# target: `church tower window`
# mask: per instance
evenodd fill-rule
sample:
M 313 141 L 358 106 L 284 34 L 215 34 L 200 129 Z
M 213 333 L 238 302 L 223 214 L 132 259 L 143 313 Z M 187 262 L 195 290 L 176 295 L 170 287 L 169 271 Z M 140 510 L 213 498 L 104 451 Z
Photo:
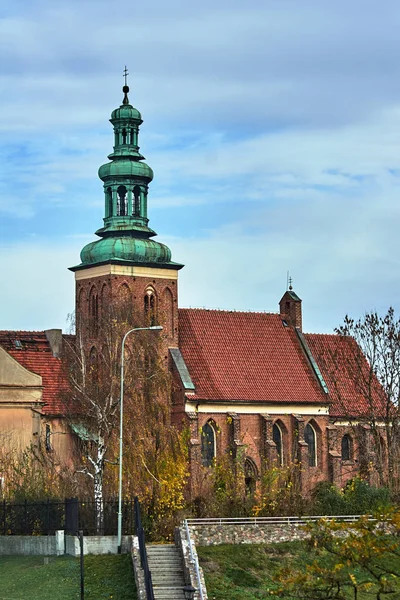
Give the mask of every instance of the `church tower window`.
M 125 186 L 119 186 L 117 190 L 118 199 L 117 204 L 117 212 L 118 216 L 126 216 L 126 198 L 127 190 Z
M 112 217 L 113 215 L 113 211 L 112 192 L 111 187 L 108 187 L 106 191 L 106 207 L 107 215 L 105 216 Z
M 90 293 L 89 302 L 89 332 L 91 336 L 96 336 L 98 329 L 98 297 L 97 292 L 94 287 L 93 287 Z
M 157 323 L 157 300 L 155 292 L 152 288 L 147 288 L 144 299 L 144 310 L 146 322 L 151 326 L 156 325 Z
M 139 186 L 135 186 L 133 191 L 134 193 L 134 215 L 136 216 L 140 216 L 140 188 Z

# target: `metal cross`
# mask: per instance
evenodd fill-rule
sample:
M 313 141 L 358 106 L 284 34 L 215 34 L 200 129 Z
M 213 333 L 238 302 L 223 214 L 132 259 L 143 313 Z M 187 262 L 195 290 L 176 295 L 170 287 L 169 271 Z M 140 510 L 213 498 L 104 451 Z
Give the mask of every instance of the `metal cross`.
M 127 84 L 127 77 L 129 74 L 126 66 L 125 64 L 125 68 L 123 74 L 123 75 L 125 79 L 125 87 Z

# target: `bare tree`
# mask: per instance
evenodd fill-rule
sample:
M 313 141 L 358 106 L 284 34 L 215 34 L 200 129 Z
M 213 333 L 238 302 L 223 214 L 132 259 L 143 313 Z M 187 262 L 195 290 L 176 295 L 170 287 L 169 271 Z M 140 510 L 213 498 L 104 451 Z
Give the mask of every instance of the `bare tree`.
M 142 327 L 146 324 L 126 306 L 114 306 L 104 311 L 95 324 L 95 329 L 88 333 L 83 325 L 77 327 L 77 335 L 66 338 L 64 362 L 70 390 L 65 394 L 64 402 L 68 409 L 68 419 L 72 429 L 80 439 L 76 462 L 76 472 L 85 475 L 91 482 L 96 510 L 96 529 L 101 533 L 103 526 L 105 482 L 109 491 L 116 493 L 116 477 L 118 457 L 120 378 L 121 344 L 124 334 L 134 327 Z M 162 394 L 166 384 L 165 366 L 160 358 L 160 336 L 156 332 L 140 331 L 129 338 L 125 347 L 125 398 L 124 411 L 127 424 L 134 418 L 136 401 L 149 389 L 148 382 L 151 382 L 151 392 L 154 396 L 148 396 L 150 406 L 155 401 L 157 394 Z M 136 440 L 126 431 L 124 448 L 127 454 Z M 110 474 L 106 473 L 108 465 L 111 470 Z
M 374 469 L 378 475 L 380 485 L 387 485 L 397 491 L 399 481 L 400 403 L 400 322 L 395 316 L 393 308 L 389 308 L 387 315 L 381 316 L 375 312 L 371 312 L 356 320 L 346 316 L 343 323 L 336 331 L 338 338 L 332 340 L 318 357 L 326 377 L 335 412 L 339 421 L 347 418 L 358 439 L 359 451 L 366 467 Z M 366 428 L 368 435 L 361 435 L 362 427 Z

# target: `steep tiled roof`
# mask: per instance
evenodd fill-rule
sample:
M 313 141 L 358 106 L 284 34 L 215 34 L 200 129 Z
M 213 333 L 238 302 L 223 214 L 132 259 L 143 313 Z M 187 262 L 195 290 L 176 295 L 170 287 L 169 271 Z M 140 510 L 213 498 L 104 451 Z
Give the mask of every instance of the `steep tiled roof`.
M 302 403 L 325 403 L 329 401 L 308 363 L 294 330 L 284 326 L 281 317 L 277 314 L 221 311 L 201 309 L 179 309 L 179 343 L 180 349 L 196 388 L 196 398 L 207 400 Z
M 332 403 L 330 410 L 330 415 L 338 417 L 356 417 L 374 414 L 377 418 L 385 414 L 385 395 L 377 380 L 373 378 L 371 387 L 367 386 L 370 372 L 369 366 L 354 338 L 330 334 L 306 334 L 305 336 L 312 353 L 317 362 L 329 389 L 329 393 Z
M 62 402 L 61 392 L 66 386 L 66 381 L 62 371 L 62 364 L 60 359 L 53 356 L 49 343 L 44 332 L 14 331 L 0 331 L 0 345 L 15 359 L 24 367 L 30 371 L 42 376 L 43 392 L 42 400 L 46 403 L 43 407 L 43 413 L 48 414 L 63 414 L 64 410 Z

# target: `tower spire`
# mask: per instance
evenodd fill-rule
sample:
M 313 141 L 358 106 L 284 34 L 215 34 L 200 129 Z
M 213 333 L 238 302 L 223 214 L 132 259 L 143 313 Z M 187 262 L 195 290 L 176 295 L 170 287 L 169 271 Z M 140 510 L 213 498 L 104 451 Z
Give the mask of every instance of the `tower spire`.
M 114 143 L 113 152 L 108 156 L 109 162 L 100 166 L 99 175 L 104 185 L 104 225 L 95 232 L 101 239 L 86 245 L 81 252 L 81 264 L 78 268 L 112 261 L 127 264 L 161 265 L 176 269 L 181 267 L 176 263 L 172 263 L 170 250 L 167 246 L 151 239 L 157 234 L 148 226 L 148 197 L 149 185 L 153 178 L 153 171 L 144 161 L 144 157 L 139 151 L 139 128 L 143 121 L 140 112 L 129 103 L 128 95 L 129 89 L 127 84 L 128 70 L 126 65 L 123 72 L 124 84 L 123 88 L 124 96 L 122 104 L 112 112 L 110 121 L 114 131 Z
M 127 77 L 129 74 L 129 73 L 125 64 L 125 67 L 123 73 L 124 80 L 123 93 L 124 91 L 123 105 L 129 105 L 129 99 L 128 97 L 129 87 L 127 84 Z

